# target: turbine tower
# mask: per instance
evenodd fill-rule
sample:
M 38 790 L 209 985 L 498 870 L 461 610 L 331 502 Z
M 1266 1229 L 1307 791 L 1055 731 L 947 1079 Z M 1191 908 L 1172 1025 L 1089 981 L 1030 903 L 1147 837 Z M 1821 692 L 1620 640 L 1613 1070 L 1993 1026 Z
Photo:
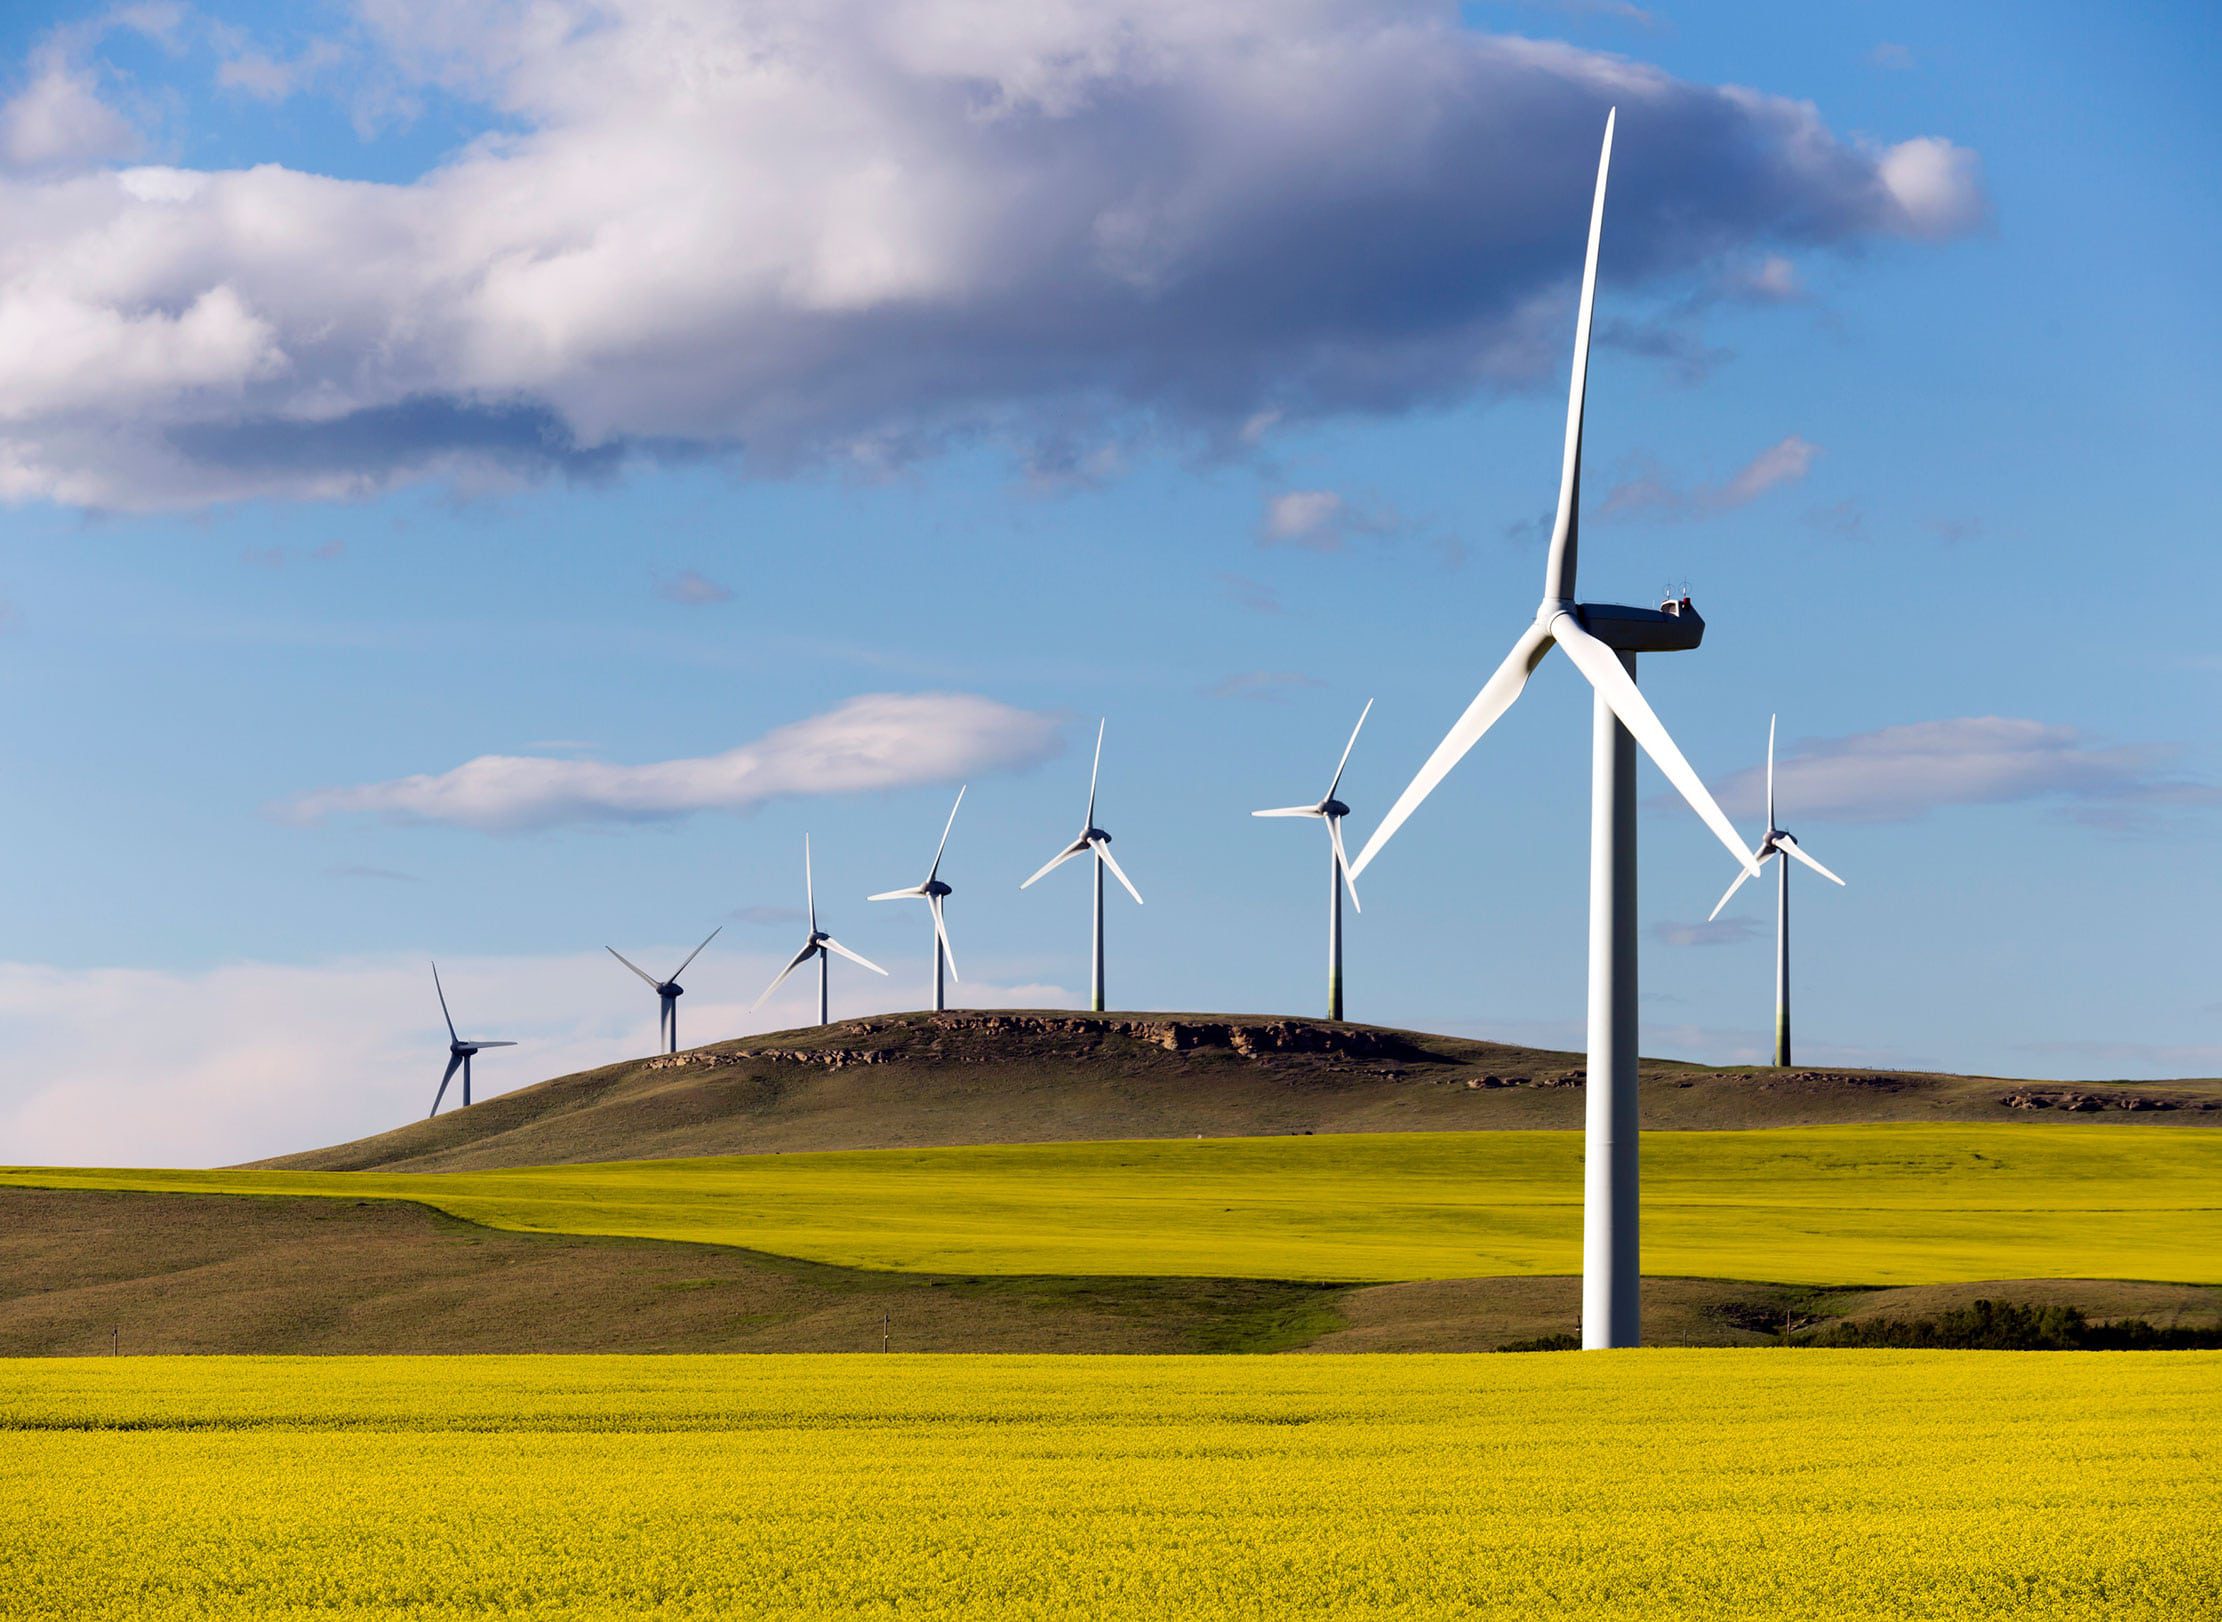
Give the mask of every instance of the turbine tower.
M 1656 716 L 1634 680 L 1637 654 L 1695 649 L 1704 623 L 1686 599 L 1653 609 L 1575 601 L 1583 414 L 1599 243 L 1615 118 L 1608 114 L 1597 174 L 1577 322 L 1559 495 L 1542 600 L 1530 625 L 1390 810 L 1352 868 L 1360 874 L 1413 811 L 1516 699 L 1551 646 L 1561 647 L 1594 690 L 1582 1337 L 1585 1348 L 1631 1346 L 1640 1343 L 1637 1074 L 1637 863 L 1633 749 L 1639 743 L 1742 867 L 1757 872 L 1743 841 Z
M 1774 774 L 1775 719 L 1771 715 L 1766 776 L 1767 833 L 1754 853 L 1754 863 L 1762 864 L 1771 857 L 1777 859 L 1778 922 L 1776 964 L 1776 1006 L 1774 1066 L 1787 1067 L 1792 1064 L 1789 1003 L 1788 861 L 1780 858 L 1794 858 L 1841 887 L 1845 881 L 1804 851 L 1793 836 L 1777 825 Z M 1755 868 L 1739 870 L 1738 874 L 1707 920 L 1716 918 Z
M 677 999 L 685 992 L 678 979 L 721 929 L 722 925 L 714 929 L 666 980 L 659 981 L 611 947 L 606 947 L 613 957 L 654 989 L 659 999 L 659 1044 L 666 1053 L 676 1053 L 678 1049 L 676 1022 Z
M 1065 862 L 1087 852 L 1094 856 L 1091 976 L 1091 1010 L 1099 1012 L 1105 1011 L 1104 936 L 1103 920 L 1104 874 L 1106 867 L 1140 906 L 1142 898 L 1110 853 L 1111 835 L 1096 825 L 1095 815 L 1097 788 L 1105 722 L 1100 721 L 1084 828 L 1075 840 L 1020 885 L 1022 891 Z
M 922 899 L 928 904 L 934 936 L 932 1010 L 939 1013 L 945 1009 L 945 978 L 958 978 L 944 916 L 944 898 L 953 893 L 952 887 L 938 878 L 938 868 L 966 788 L 961 786 L 925 881 L 916 886 L 871 895 L 868 900 L 875 902 L 903 899 Z
M 829 1024 L 828 997 L 828 972 L 830 955 L 836 953 L 878 974 L 885 975 L 887 971 L 859 954 L 843 946 L 818 927 L 815 910 L 809 839 L 806 834 L 805 847 L 806 869 L 806 895 L 809 936 L 804 945 L 786 965 L 751 1008 L 760 1007 L 795 969 L 815 956 L 818 961 L 818 1025 Z
M 1264 818 L 1316 818 L 1322 821 L 1328 834 L 1330 862 L 1328 944 L 1328 1020 L 1343 1020 L 1342 891 L 1347 885 L 1353 909 L 1362 912 L 1340 827 L 1350 808 L 1336 797 L 1339 784 L 1358 735 L 1374 702 L 1370 698 L 1361 712 L 1325 795 L 1316 805 L 1288 807 L 1255 811 L 1252 816 Z
M 445 1069 L 428 1118 L 436 1115 L 450 1081 L 460 1068 L 462 1075 L 462 1104 L 466 1109 L 471 1103 L 471 1059 L 476 1053 L 488 1048 L 518 1045 L 512 1041 L 464 1041 L 458 1035 L 447 1006 L 434 962 L 432 966 L 436 991 L 451 1038 L 448 1063 Z

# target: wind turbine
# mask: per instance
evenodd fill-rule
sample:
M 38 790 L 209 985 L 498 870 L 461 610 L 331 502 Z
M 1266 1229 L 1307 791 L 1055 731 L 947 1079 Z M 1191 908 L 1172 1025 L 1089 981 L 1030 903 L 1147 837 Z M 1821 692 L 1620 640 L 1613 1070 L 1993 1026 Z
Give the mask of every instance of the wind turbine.
M 667 1053 L 676 1053 L 678 1049 L 676 1023 L 677 999 L 685 992 L 678 979 L 721 929 L 722 925 L 714 929 L 666 980 L 659 981 L 611 947 L 605 947 L 618 961 L 650 985 L 659 996 L 659 1042 Z
M 1022 891 L 1071 858 L 1088 852 L 1094 855 L 1092 956 L 1091 961 L 1091 1009 L 1098 1012 L 1105 1011 L 1103 904 L 1104 888 L 1103 878 L 1106 866 L 1139 905 L 1143 900 L 1110 853 L 1111 836 L 1095 823 L 1096 796 L 1105 723 L 1099 720 L 1099 730 L 1084 828 L 1074 841 L 1020 885 Z
M 1778 920 L 1776 966 L 1776 1018 L 1774 1063 L 1778 1068 L 1791 1066 L 1789 995 L 1788 862 L 1783 857 L 1794 858 L 1841 887 L 1846 881 L 1804 851 L 1790 833 L 1777 825 L 1774 774 L 1775 717 L 1771 716 L 1766 775 L 1767 833 L 1754 853 L 1754 864 L 1762 864 L 1771 857 L 1777 859 Z M 1718 916 L 1743 883 L 1757 870 L 1755 866 L 1741 870 L 1707 920 Z
M 432 966 L 437 994 L 451 1037 L 448 1062 L 428 1118 L 436 1115 L 450 1081 L 460 1068 L 463 1082 L 462 1105 L 467 1108 L 471 1103 L 471 1058 L 478 1052 L 488 1048 L 518 1045 L 512 1041 L 463 1041 L 457 1033 L 447 1006 L 434 962 Z
M 806 868 L 806 899 L 808 908 L 809 934 L 805 944 L 783 969 L 752 1007 L 760 1007 L 794 970 L 813 957 L 818 958 L 818 1025 L 829 1024 L 828 1001 L 828 968 L 831 954 L 836 953 L 884 976 L 887 971 L 859 954 L 843 946 L 818 927 L 815 910 L 809 839 L 806 834 L 805 846 Z
M 1583 414 L 1599 244 L 1615 118 L 1609 112 L 1599 161 L 1578 312 L 1559 496 L 1542 598 L 1533 621 L 1375 830 L 1351 871 L 1359 875 L 1414 810 L 1516 699 L 1552 645 L 1562 648 L 1594 690 L 1592 815 L 1582 1336 L 1584 1347 L 1632 1346 L 1640 1343 L 1637 1074 L 1637 856 L 1633 748 L 1639 743 L 1742 867 L 1756 874 L 1756 860 L 1643 697 L 1634 679 L 1636 654 L 1694 649 L 1702 638 L 1704 623 L 1686 598 L 1651 609 L 1575 601 Z
M 916 886 L 871 895 L 868 900 L 875 902 L 903 899 L 923 899 L 929 907 L 934 935 L 934 956 L 932 1010 L 940 1013 L 945 1007 L 944 978 L 958 978 L 944 916 L 944 898 L 953 893 L 952 887 L 938 878 L 938 869 L 957 810 L 961 805 L 966 789 L 961 786 L 925 881 Z
M 1264 818 L 1318 818 L 1324 823 L 1329 841 L 1330 856 L 1328 964 L 1329 968 L 1328 1018 L 1337 1022 L 1343 1018 L 1342 931 L 1342 890 L 1347 885 L 1353 909 L 1362 912 L 1340 827 L 1350 808 L 1335 796 L 1358 734 L 1370 712 L 1373 700 L 1368 700 L 1355 726 L 1325 796 L 1315 805 L 1258 810 L 1252 816 Z

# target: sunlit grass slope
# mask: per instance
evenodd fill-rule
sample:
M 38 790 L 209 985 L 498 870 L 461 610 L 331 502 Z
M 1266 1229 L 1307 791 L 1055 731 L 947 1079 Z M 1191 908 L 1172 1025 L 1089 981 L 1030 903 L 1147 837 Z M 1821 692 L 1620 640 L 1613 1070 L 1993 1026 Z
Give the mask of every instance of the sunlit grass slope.
M 0 1365 L 0 1590 L 11 1618 L 536 1617 L 944 1616 L 2211 1617 L 2222 1574 L 2211 1510 L 2222 1493 L 2222 1354 L 1819 1353 L 1780 1350 L 1301 1360 L 938 1357 L 69 1360 Z
M 659 1161 L 440 1174 L 36 1169 L 0 1172 L 0 1184 L 410 1199 L 494 1227 L 719 1243 L 848 1266 L 943 1273 L 1194 1276 L 1377 1281 L 1578 1272 L 1582 1139 L 1568 1133 L 1508 1131 L 1007 1146 Z M 1652 1274 L 1809 1283 L 1920 1284 L 2066 1276 L 2222 1283 L 2222 1133 L 2130 1133 L 2099 1126 L 1966 1124 L 1646 1134 L 1643 1267 Z

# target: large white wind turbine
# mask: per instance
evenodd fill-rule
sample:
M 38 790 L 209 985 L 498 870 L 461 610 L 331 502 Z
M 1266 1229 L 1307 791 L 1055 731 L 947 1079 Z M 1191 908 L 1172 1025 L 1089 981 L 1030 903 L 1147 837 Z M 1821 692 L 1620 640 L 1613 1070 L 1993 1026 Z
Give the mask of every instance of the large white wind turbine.
M 464 1041 L 458 1035 L 445 1001 L 435 961 L 432 966 L 436 991 L 451 1038 L 450 1056 L 428 1117 L 436 1115 L 450 1081 L 460 1068 L 462 1075 L 462 1105 L 467 1108 L 471 1103 L 471 1059 L 477 1052 L 489 1048 L 517 1045 L 514 1041 Z
M 818 1024 L 829 1024 L 828 974 L 830 955 L 836 953 L 883 976 L 887 971 L 859 954 L 843 946 L 818 927 L 815 911 L 810 845 L 806 834 L 806 897 L 809 934 L 805 944 L 786 965 L 752 1007 L 760 1007 L 795 969 L 815 956 L 818 961 Z
M 1370 698 L 1361 712 L 1326 793 L 1318 804 L 1254 811 L 1255 818 L 1315 818 L 1322 821 L 1328 834 L 1330 862 L 1328 959 L 1329 978 L 1328 1019 L 1338 1021 L 1343 1019 L 1342 890 L 1347 885 L 1353 908 L 1362 912 L 1340 828 L 1350 809 L 1336 794 L 1357 737 L 1369 714 L 1372 702 Z
M 663 981 L 659 981 L 611 947 L 606 947 L 610 954 L 654 989 L 659 997 L 659 1042 L 667 1053 L 676 1053 L 678 1049 L 676 1023 L 677 999 L 685 993 L 679 978 L 722 928 L 718 926 L 688 956 L 674 973 Z
M 1091 975 L 1091 1009 L 1100 1012 L 1105 1010 L 1104 938 L 1103 917 L 1104 875 L 1106 867 L 1139 905 L 1143 899 L 1110 853 L 1111 836 L 1095 823 L 1097 788 L 1105 723 L 1100 721 L 1084 828 L 1075 840 L 1020 885 L 1025 889 L 1065 862 L 1086 852 L 1093 855 L 1093 913 Z
M 1775 720 L 1771 715 L 1766 775 L 1767 833 L 1754 853 L 1755 862 L 1762 863 L 1771 857 L 1778 859 L 1778 920 L 1776 966 L 1776 1018 L 1774 1064 L 1779 1067 L 1791 1066 L 1788 924 L 1788 861 L 1781 858 L 1794 858 L 1841 887 L 1845 881 L 1802 849 L 1794 837 L 1777 825 L 1774 773 Z M 1707 920 L 1715 919 L 1755 869 L 1741 869 Z
M 1593 773 L 1582 1337 L 1585 1347 L 1631 1346 L 1639 1343 L 1636 842 L 1633 747 L 1639 743 L 1744 869 L 1758 871 L 1743 841 L 1645 700 L 1634 679 L 1636 654 L 1696 648 L 1704 623 L 1685 598 L 1657 610 L 1575 601 L 1582 428 L 1599 244 L 1615 118 L 1609 113 L 1598 168 L 1578 313 L 1559 497 L 1542 599 L 1533 621 L 1387 814 L 1352 867 L 1360 874 L 1412 812 L 1518 697 L 1535 668 L 1554 645 L 1563 649 L 1594 690 Z
M 908 899 L 923 899 L 929 907 L 934 938 L 932 1009 L 938 1013 L 945 1008 L 945 978 L 958 978 L 944 916 L 944 899 L 953 892 L 952 887 L 938 878 L 939 867 L 955 817 L 966 791 L 961 786 L 925 880 L 919 885 L 871 895 L 868 899 L 875 902 Z

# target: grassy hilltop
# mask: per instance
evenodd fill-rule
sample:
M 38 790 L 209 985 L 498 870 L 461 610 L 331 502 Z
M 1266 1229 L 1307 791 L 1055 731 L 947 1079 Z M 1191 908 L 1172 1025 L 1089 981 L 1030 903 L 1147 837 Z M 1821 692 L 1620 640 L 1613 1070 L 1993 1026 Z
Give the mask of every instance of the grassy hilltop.
M 261 1161 L 274 1169 L 451 1170 L 797 1151 L 1206 1136 L 1573 1128 L 1582 1125 L 1582 1055 L 1377 1027 L 1284 1017 L 1183 1014 L 1089 1015 L 1048 1010 L 885 1015 L 732 1041 L 556 1078 L 350 1144 Z M 2222 1081 L 2055 1084 L 1937 1074 L 1804 1067 L 1784 1070 L 1643 1061 L 1643 1124 L 1652 1129 L 1720 1129 L 1849 1123 L 2084 1119 L 2222 1126 Z

